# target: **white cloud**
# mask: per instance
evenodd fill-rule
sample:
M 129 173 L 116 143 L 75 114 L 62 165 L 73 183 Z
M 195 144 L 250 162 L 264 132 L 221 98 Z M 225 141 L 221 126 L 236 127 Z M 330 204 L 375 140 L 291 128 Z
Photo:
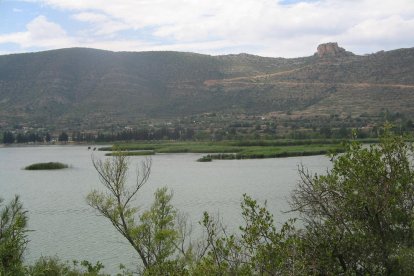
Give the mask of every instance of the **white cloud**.
M 29 0 L 72 14 L 72 19 L 87 24 L 86 31 L 77 33 L 78 38 L 72 38 L 80 45 L 90 44 L 106 46 L 111 49 L 118 44 L 120 50 L 130 49 L 132 44 L 155 49 L 165 48 L 180 50 L 190 49 L 199 52 L 221 53 L 242 48 L 252 52 L 274 56 L 297 56 L 313 54 L 318 43 L 329 41 L 337 41 L 342 45 L 358 53 L 402 46 L 414 46 L 413 30 L 414 0 L 330 0 L 308 1 L 285 5 L 275 0 L 211 0 L 207 1 L 189 0 L 119 0 L 115 1 L 99 0 Z M 132 33 L 135 37 L 123 37 L 121 31 Z M 147 32 L 144 43 L 141 36 L 144 31 Z M 158 41 L 169 41 L 165 45 Z
M 83 13 L 78 13 L 72 16 L 75 19 L 79 21 L 95 23 L 99 23 L 104 22 L 108 20 L 108 16 L 104 15 L 104 14 L 89 12 L 81 12 Z
M 414 19 L 405 20 L 398 16 L 391 16 L 391 17 L 380 19 L 370 19 L 363 21 L 349 29 L 344 35 L 348 37 L 349 40 L 356 41 L 362 41 L 366 43 L 373 42 L 381 41 L 385 39 L 390 40 L 404 40 L 408 38 L 413 34 L 414 28 Z
M 0 44 L 7 43 L 11 43 L 20 44 L 27 40 L 27 33 L 21 32 L 16 32 L 18 33 L 14 33 L 8 34 L 0 35 Z
M 72 15 L 74 16 L 71 17 L 78 21 L 90 23 L 92 25 L 89 30 L 86 30 L 86 33 L 91 33 L 98 36 L 112 36 L 118 32 L 121 31 L 130 29 L 130 26 L 118 20 L 115 20 L 106 15 L 101 13 L 87 12 L 83 12 Z
M 340 41 L 350 50 L 358 51 L 358 49 L 363 49 L 363 53 L 368 53 L 375 52 L 382 49 L 392 49 L 406 47 L 414 47 L 414 41 L 412 36 L 414 29 L 414 19 L 405 19 L 400 16 L 395 15 L 390 17 L 375 19 L 369 19 L 362 21 L 348 29 L 343 33 L 330 37 L 326 37 L 325 40 L 334 41 Z
M 32 40 L 42 40 L 40 41 L 58 39 L 65 37 L 66 37 L 66 32 L 57 24 L 53 22 L 48 21 L 46 17 L 44 16 L 38 16 L 25 27 L 27 27 L 27 31 Z
M 9 34 L 0 35 L 0 43 L 14 43 L 20 45 L 21 48 L 39 47 L 50 48 L 56 48 L 65 47 L 71 44 L 70 38 L 68 37 L 66 33 L 58 24 L 48 21 L 46 17 L 42 16 L 38 16 L 26 25 L 26 31 L 22 32 L 18 32 Z

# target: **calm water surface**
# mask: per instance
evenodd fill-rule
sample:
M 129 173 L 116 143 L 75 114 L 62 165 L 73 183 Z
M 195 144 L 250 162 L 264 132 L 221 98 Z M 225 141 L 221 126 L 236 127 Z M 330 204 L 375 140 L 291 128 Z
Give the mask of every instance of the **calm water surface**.
M 132 268 L 137 256 L 107 221 L 86 204 L 85 197 L 94 188 L 102 189 L 91 161 L 92 151 L 88 151 L 86 146 L 40 146 L 38 147 L 8 147 L 0 148 L 0 197 L 8 201 L 16 194 L 20 195 L 25 208 L 29 211 L 29 228 L 34 231 L 29 233 L 30 241 L 26 258 L 30 262 L 41 256 L 51 256 L 56 255 L 65 260 L 78 260 L 103 261 L 106 272 L 116 273 L 119 262 L 128 265 Z M 276 159 L 216 161 L 205 163 L 195 162 L 202 154 L 160 154 L 152 157 L 153 165 L 150 179 L 138 194 L 137 205 L 143 208 L 148 207 L 152 201 L 154 191 L 159 187 L 166 186 L 174 192 L 173 204 L 181 211 L 188 214 L 190 222 L 196 227 L 204 211 L 218 213 L 227 226 L 235 228 L 242 222 L 240 215 L 240 202 L 244 192 L 261 202 L 267 201 L 268 207 L 274 214 L 277 222 L 283 223 L 289 216 L 281 212 L 289 208 L 286 201 L 298 180 L 297 168 L 301 163 L 314 172 L 323 173 L 331 164 L 326 156 L 297 157 Z M 71 165 L 69 169 L 53 171 L 24 171 L 24 167 L 33 163 L 51 161 L 62 162 Z M 138 164 L 144 157 L 131 157 L 131 163 Z M 92 152 L 96 157 L 104 158 L 104 152 Z M 131 169 L 129 178 L 134 179 L 135 172 Z

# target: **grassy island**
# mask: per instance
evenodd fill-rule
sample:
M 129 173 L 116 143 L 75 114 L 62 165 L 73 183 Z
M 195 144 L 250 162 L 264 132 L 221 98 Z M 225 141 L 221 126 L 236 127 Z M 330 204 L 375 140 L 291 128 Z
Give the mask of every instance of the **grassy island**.
M 213 160 L 228 160 L 253 159 L 276 158 L 289 157 L 306 156 L 319 155 L 323 155 L 331 153 L 339 153 L 343 151 L 342 149 L 338 148 L 330 148 L 326 149 L 316 150 L 309 149 L 305 149 L 302 151 L 298 151 L 286 149 L 276 150 L 270 150 L 267 152 L 254 151 L 250 152 L 232 153 L 227 153 L 209 154 L 204 156 L 197 160 L 199 162 L 209 162 Z
M 46 163 L 38 163 L 32 164 L 26 167 L 25 166 L 25 170 L 50 170 L 63 169 L 68 168 L 68 165 L 58 162 L 48 162 Z
M 118 143 L 111 147 L 100 148 L 101 151 L 112 151 L 107 156 L 121 153 L 127 155 L 147 155 L 159 153 L 203 153 L 208 154 L 197 161 L 204 162 L 208 162 L 217 159 L 223 160 L 240 159 L 250 159 L 273 158 L 297 156 L 322 155 L 332 152 L 342 152 L 344 148 L 342 141 L 338 140 L 266 140 L 262 141 L 222 141 L 212 142 L 190 141 L 162 141 L 134 143 Z
M 120 154 L 128 156 L 142 156 L 153 155 L 156 153 L 152 150 L 142 150 L 138 151 L 126 151 L 116 152 L 106 153 L 105 156 L 115 156 Z

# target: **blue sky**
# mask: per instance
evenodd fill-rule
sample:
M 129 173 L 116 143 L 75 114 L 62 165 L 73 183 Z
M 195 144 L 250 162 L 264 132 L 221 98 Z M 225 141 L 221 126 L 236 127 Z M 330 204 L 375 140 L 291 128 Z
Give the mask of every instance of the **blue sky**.
M 337 42 L 343 47 L 358 54 L 364 54 L 390 49 L 414 47 L 414 0 L 255 0 L 119 0 L 115 1 L 101 0 L 0 0 L 0 54 L 29 52 L 71 47 L 86 47 L 118 51 L 137 51 L 160 50 L 188 51 L 214 55 L 245 52 L 258 55 L 291 57 L 306 56 L 314 53 L 318 44 L 326 42 Z

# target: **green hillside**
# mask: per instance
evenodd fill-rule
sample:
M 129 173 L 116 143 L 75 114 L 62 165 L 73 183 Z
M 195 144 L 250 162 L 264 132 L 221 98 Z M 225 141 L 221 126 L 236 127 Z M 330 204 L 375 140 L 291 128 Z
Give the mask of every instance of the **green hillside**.
M 368 112 L 375 114 L 385 109 L 414 114 L 414 49 L 402 49 L 363 56 L 357 56 L 350 53 L 334 56 L 314 56 L 292 59 L 261 57 L 247 54 L 216 56 L 176 52 L 112 52 L 92 49 L 72 48 L 42 52 L 0 56 L 0 126 L 9 126 L 17 123 L 22 124 L 53 126 L 66 126 L 74 128 L 87 128 L 113 123 L 123 124 L 147 118 L 173 118 L 209 112 L 263 114 L 271 112 L 295 112 L 299 114 L 329 114 L 333 112 L 355 115 Z

